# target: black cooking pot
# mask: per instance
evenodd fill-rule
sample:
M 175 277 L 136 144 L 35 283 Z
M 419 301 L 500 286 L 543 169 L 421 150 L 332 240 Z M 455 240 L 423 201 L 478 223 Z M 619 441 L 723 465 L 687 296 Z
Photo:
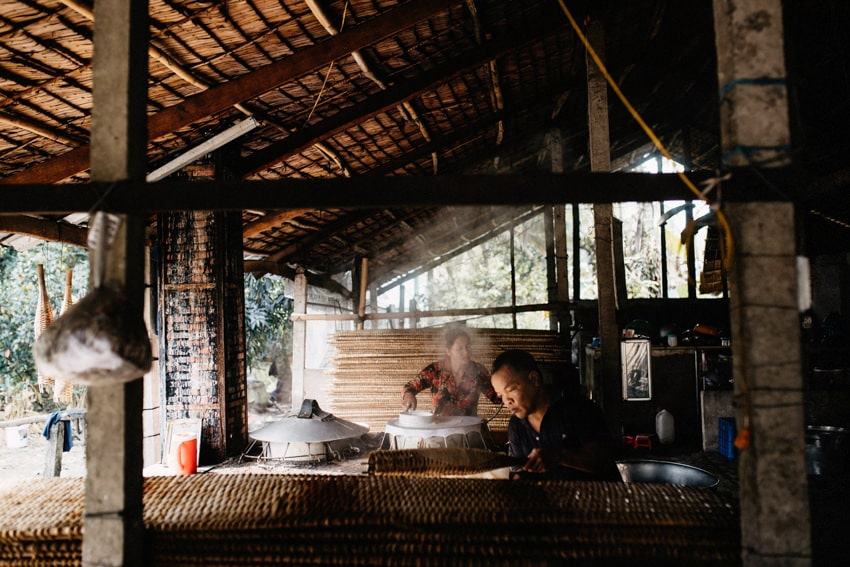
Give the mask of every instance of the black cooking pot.
M 806 432 L 806 445 L 807 473 L 816 476 L 832 476 L 843 475 L 850 471 L 850 439 L 846 430 L 842 427 L 824 426 L 815 426 L 809 425 Z

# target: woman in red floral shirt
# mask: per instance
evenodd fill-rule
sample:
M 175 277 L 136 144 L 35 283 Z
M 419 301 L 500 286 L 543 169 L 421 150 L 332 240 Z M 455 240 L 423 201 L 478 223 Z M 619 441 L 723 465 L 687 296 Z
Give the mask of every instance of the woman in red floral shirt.
M 433 411 L 434 415 L 476 415 L 481 392 L 494 403 L 500 405 L 501 401 L 490 382 L 490 374 L 486 367 L 471 360 L 470 336 L 466 330 L 461 327 L 449 327 L 445 334 L 447 358 L 439 360 L 427 366 L 414 378 L 405 384 L 402 391 L 402 407 L 404 411 L 417 409 L 416 394 L 427 388 L 431 390 Z

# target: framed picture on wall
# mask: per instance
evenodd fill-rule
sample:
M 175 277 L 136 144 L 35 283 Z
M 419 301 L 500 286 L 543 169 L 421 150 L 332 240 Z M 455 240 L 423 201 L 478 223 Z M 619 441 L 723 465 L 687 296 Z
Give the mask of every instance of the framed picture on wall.
M 183 418 L 168 420 L 164 453 L 162 456 L 162 463 L 175 468 L 176 451 L 180 442 L 195 438 L 197 442 L 196 460 L 200 455 L 200 443 L 202 431 L 202 420 L 198 418 Z
M 622 385 L 623 391 L 623 399 L 630 401 L 647 401 L 651 399 L 651 344 L 650 340 L 636 339 L 621 342 Z

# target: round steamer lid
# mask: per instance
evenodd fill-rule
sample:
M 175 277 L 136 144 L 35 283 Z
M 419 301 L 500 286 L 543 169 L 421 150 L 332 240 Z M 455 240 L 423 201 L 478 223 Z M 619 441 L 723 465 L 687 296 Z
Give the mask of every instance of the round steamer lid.
M 349 438 L 358 437 L 369 430 L 368 426 L 341 419 L 327 412 L 323 412 L 313 400 L 305 400 L 300 413 L 269 424 L 249 434 L 251 438 L 260 441 L 279 443 L 293 442 L 314 443 L 334 441 Z

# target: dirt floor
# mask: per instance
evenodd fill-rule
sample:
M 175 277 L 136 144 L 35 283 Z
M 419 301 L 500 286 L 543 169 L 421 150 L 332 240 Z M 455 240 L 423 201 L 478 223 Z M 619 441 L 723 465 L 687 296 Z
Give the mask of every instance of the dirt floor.
M 270 473 L 353 474 L 367 473 L 368 454 L 379 446 L 382 434 L 369 433 L 358 439 L 330 444 L 329 458 L 320 461 L 306 462 L 285 462 L 275 459 L 261 459 L 258 455 L 236 458 L 212 467 L 200 467 L 198 472 L 210 472 L 228 474 L 239 472 Z M 49 444 L 43 436 L 40 426 L 30 425 L 25 447 L 11 447 L 6 444 L 5 434 L 0 435 L 0 482 L 7 481 L 11 482 L 43 477 Z M 73 447 L 62 455 L 61 477 L 82 477 L 86 475 L 85 448 L 84 440 L 75 438 Z M 175 473 L 164 465 L 155 464 L 145 467 L 144 476 L 170 475 Z
M 33 424 L 28 427 L 27 442 L 25 447 L 11 447 L 7 445 L 5 429 L 0 430 L 0 480 L 9 481 L 36 478 L 41 478 L 44 472 L 49 442 L 42 434 L 43 426 Z M 67 477 L 80 477 L 85 475 L 85 446 L 81 440 L 75 438 L 73 447 L 62 455 L 62 468 L 60 476 Z

